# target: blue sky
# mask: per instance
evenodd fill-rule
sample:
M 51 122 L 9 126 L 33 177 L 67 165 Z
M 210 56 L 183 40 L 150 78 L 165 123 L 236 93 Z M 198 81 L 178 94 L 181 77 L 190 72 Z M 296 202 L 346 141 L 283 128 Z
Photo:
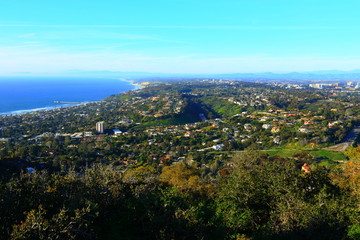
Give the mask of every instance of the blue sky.
M 55 74 L 73 70 L 92 71 L 97 70 L 154 72 L 165 73 L 223 73 L 246 72 L 279 72 L 325 70 L 351 70 L 360 68 L 360 13 L 360 2 L 353 0 L 332 1 L 314 0 L 221 0 L 136 0 L 130 1 L 120 0 L 86 1 L 19 0 L 19 1 L 0 1 L 0 75 L 15 75 L 19 73 L 38 74 Z

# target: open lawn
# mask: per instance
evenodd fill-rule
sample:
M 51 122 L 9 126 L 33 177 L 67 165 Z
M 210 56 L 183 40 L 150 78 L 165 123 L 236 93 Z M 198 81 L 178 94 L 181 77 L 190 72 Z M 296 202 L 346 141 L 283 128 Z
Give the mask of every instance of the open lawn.
M 270 154 L 268 155 L 273 156 L 277 155 L 283 157 L 292 157 L 294 154 L 299 153 L 306 152 L 310 153 L 313 157 L 314 159 L 319 158 L 326 158 L 330 160 L 337 161 L 342 161 L 347 160 L 347 158 L 345 154 L 341 152 L 326 150 L 320 149 L 321 146 L 314 145 L 314 146 L 310 145 L 306 145 L 304 146 L 297 143 L 289 143 L 289 144 L 266 150 L 262 150 L 259 152 Z
M 265 150 L 254 150 L 262 154 L 268 154 L 271 156 L 278 156 L 286 158 L 289 158 L 294 156 L 294 154 L 305 153 L 303 152 L 311 154 L 313 160 L 314 159 L 318 159 L 320 165 L 326 165 L 331 164 L 335 162 L 342 161 L 347 161 L 348 159 L 346 155 L 342 152 L 334 151 L 320 149 L 316 148 L 319 146 L 314 146 L 314 150 L 311 145 L 302 146 L 299 144 L 295 143 L 291 143 L 283 146 L 269 149 Z
M 313 157 L 314 159 L 321 158 L 326 158 L 333 161 L 346 161 L 347 159 L 346 155 L 344 153 L 335 151 L 321 150 L 314 150 L 306 149 L 308 150 L 293 149 L 289 149 L 286 148 L 282 149 L 275 149 L 263 150 L 260 152 L 269 154 L 271 156 L 275 156 L 275 155 L 283 157 L 292 157 L 294 154 L 299 153 L 306 152 L 310 153 Z

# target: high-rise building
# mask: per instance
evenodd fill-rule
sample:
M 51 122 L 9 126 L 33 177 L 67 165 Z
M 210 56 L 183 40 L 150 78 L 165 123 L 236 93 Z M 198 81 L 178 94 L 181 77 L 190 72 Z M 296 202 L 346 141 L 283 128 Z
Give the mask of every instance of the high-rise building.
M 97 122 L 96 125 L 96 131 L 99 133 L 104 133 L 104 123 L 102 120 L 101 122 Z

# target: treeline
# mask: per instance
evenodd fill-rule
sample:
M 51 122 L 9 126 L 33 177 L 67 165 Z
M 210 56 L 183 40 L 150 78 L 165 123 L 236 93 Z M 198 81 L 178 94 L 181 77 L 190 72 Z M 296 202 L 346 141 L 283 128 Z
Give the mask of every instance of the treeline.
M 277 157 L 259 156 L 249 153 L 236 156 L 231 166 L 218 171 L 216 178 L 209 178 L 197 168 L 183 163 L 179 163 L 157 169 L 150 166 L 143 166 L 123 171 L 112 165 L 94 165 L 79 172 L 69 169 L 54 173 L 43 171 L 36 171 L 32 173 L 23 173 L 10 179 L 3 179 L 0 185 L 0 236 L 4 239 L 232 239 L 360 239 L 360 214 L 359 167 L 358 158 L 360 149 L 352 148 L 348 155 L 354 160 L 331 170 L 318 166 L 312 168 L 310 173 L 305 173 L 301 170 L 302 162 L 292 161 Z

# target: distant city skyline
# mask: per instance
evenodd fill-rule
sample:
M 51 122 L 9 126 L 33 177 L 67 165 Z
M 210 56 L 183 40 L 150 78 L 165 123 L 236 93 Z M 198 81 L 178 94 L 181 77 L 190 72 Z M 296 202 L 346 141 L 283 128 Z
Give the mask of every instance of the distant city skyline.
M 302 1 L 288 0 L 256 0 L 250 1 L 228 0 L 223 1 L 207 0 L 190 1 L 182 0 L 96 1 L 62 1 L 29 0 L 20 2 L 4 1 L 0 3 L 0 76 L 17 75 L 57 74 L 74 71 L 107 71 L 194 74 L 313 71 L 320 70 L 349 70 L 360 69 L 360 17 L 358 13 L 360 2 L 354 0 L 342 1 L 306 0 Z

